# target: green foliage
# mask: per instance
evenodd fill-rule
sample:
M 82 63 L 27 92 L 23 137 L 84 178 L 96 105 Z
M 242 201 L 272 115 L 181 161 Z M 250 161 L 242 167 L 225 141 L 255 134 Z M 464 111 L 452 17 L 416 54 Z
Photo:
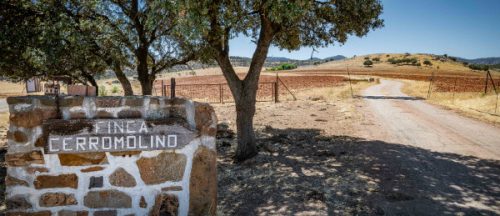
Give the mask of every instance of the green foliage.
M 364 65 L 367 67 L 371 67 L 373 64 L 374 63 L 370 60 L 365 60 L 363 64 Z
M 111 90 L 112 93 L 115 94 L 119 92 L 119 87 L 115 85 L 114 84 Z
M 417 58 L 408 58 L 404 57 L 400 59 L 391 58 L 387 61 L 391 64 L 404 65 L 411 65 L 415 66 L 419 63 Z
M 105 86 L 99 86 L 98 91 L 98 96 L 107 96 L 107 91 Z
M 488 71 L 489 69 L 489 65 L 474 64 L 470 64 L 469 67 L 470 69 L 475 70 L 484 71 Z
M 426 59 L 426 60 L 423 61 L 423 64 L 427 66 L 432 66 L 432 62 L 431 61 Z
M 297 68 L 297 65 L 295 64 L 289 63 L 286 63 L 282 64 L 278 66 L 273 67 L 269 70 L 273 71 L 286 70 L 291 70 Z

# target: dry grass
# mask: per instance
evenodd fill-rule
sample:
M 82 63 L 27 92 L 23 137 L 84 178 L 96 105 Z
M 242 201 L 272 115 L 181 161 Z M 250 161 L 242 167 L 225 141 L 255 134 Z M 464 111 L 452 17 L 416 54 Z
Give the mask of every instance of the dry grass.
M 331 87 L 319 88 L 313 88 L 300 91 L 297 95 L 298 100 L 319 100 L 319 99 L 327 101 L 333 101 L 341 99 L 345 99 L 352 98 L 353 94 L 354 96 L 359 95 L 362 90 L 370 86 L 377 84 L 379 82 L 369 82 L 363 77 L 352 77 L 353 80 L 352 85 L 352 96 L 351 93 L 351 87 L 348 82 L 344 82 L 343 85 Z
M 440 92 L 432 91 L 431 95 L 427 102 L 445 107 L 456 111 L 470 117 L 500 125 L 500 103 L 495 115 L 495 108 L 497 100 L 497 96 L 493 93 L 485 94 L 481 92 Z M 405 80 L 406 85 L 403 87 L 402 91 L 408 95 L 426 98 L 430 83 L 421 81 L 415 81 Z

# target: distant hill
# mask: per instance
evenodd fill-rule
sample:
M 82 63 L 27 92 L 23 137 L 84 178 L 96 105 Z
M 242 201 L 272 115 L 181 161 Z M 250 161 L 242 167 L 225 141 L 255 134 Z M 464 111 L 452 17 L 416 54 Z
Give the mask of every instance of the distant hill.
M 483 58 L 471 59 L 459 58 L 457 57 L 458 60 L 472 64 L 476 64 L 491 65 L 496 65 L 500 64 L 500 57 L 491 57 Z
M 310 59 L 302 60 L 293 59 L 285 57 L 267 57 L 265 64 L 265 67 L 270 67 L 282 64 L 283 63 L 293 63 L 299 66 L 310 65 L 314 64 L 327 62 L 332 61 L 336 61 L 345 59 L 347 57 L 340 55 L 335 55 L 337 56 L 333 56 L 325 58 L 314 58 Z M 249 66 L 252 59 L 248 57 L 232 56 L 230 58 L 233 65 L 238 66 Z

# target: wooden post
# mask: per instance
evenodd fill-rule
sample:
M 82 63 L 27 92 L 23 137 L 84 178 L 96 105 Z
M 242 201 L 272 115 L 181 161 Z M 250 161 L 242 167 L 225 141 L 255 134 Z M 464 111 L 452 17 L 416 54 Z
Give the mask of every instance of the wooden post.
M 219 84 L 220 98 L 220 102 L 221 104 L 224 103 L 223 98 L 223 84 Z
M 166 95 L 166 91 L 165 87 L 166 89 L 164 82 L 163 78 L 161 81 L 161 93 L 164 98 Z
M 351 97 L 354 98 L 352 86 L 351 81 L 350 74 L 348 66 L 346 66 L 348 77 L 350 87 Z
M 279 93 L 278 88 L 279 84 L 278 82 L 274 82 L 274 95 L 275 103 L 278 103 L 279 101 Z
M 455 99 L 455 95 L 457 82 L 458 77 L 456 77 L 455 80 L 453 90 L 452 104 L 454 104 Z
M 176 91 L 175 93 L 176 87 L 176 85 L 175 78 L 171 78 L 171 83 L 170 88 L 171 86 L 171 90 L 170 94 L 171 92 L 171 97 L 172 99 L 176 97 Z
M 488 85 L 488 81 L 489 75 L 488 77 L 489 73 L 489 70 L 486 74 L 485 81 L 485 88 L 484 93 L 486 96 L 487 92 Z

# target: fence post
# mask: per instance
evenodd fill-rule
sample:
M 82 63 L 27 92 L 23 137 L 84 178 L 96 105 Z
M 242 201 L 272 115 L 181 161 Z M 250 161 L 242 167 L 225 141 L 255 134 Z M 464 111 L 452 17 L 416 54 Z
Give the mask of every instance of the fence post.
M 161 93 L 164 98 L 166 95 L 166 91 L 164 81 L 162 78 L 161 83 Z
M 274 94 L 275 99 L 275 103 L 278 103 L 279 101 L 279 93 L 278 86 L 279 86 L 278 82 L 274 82 L 274 92 L 275 96 Z
M 484 94 L 486 95 L 487 94 L 488 82 L 488 77 L 489 79 L 488 74 L 490 73 L 487 73 L 485 79 L 485 87 Z
M 454 104 L 455 100 L 455 96 L 457 81 L 458 77 L 456 77 L 455 80 L 453 89 L 452 104 Z
M 175 93 L 176 87 L 176 85 L 175 78 L 171 78 L 171 86 L 170 84 L 171 90 L 170 88 L 171 92 L 170 91 L 171 95 L 171 98 L 175 98 L 176 96 L 176 91 Z
M 220 102 L 221 104 L 224 103 L 223 100 L 223 84 L 219 84 L 220 98 Z

